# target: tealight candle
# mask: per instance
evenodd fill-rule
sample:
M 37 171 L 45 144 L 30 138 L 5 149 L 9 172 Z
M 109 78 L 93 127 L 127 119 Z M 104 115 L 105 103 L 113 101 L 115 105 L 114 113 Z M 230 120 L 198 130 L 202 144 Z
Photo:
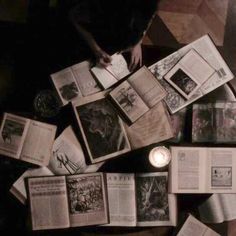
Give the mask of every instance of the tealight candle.
M 156 147 L 151 150 L 149 154 L 149 160 L 151 164 L 155 167 L 161 168 L 164 167 L 169 164 L 171 157 L 170 151 L 165 147 L 163 146 L 159 146 L 161 147 Z

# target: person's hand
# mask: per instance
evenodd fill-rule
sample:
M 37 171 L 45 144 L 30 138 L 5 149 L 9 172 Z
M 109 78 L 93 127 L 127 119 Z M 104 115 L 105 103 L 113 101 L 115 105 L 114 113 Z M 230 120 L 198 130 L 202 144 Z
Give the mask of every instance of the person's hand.
M 138 43 L 138 44 L 134 46 L 134 47 L 130 49 L 130 59 L 129 70 L 132 71 L 138 66 L 136 65 L 142 66 L 142 54 L 141 43 Z
M 104 51 L 102 50 L 98 50 L 100 51 L 96 51 L 95 54 L 97 62 L 97 64 L 103 67 L 107 67 L 108 65 L 112 65 L 111 64 L 112 59 L 111 56 Z

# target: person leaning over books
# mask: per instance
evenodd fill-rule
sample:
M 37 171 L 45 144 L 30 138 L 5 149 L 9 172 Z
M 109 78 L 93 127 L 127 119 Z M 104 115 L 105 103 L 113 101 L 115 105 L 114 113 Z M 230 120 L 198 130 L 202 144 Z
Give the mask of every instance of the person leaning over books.
M 116 52 L 128 52 L 130 55 L 129 69 L 134 70 L 137 65 L 141 66 L 142 62 L 142 56 L 141 43 L 144 35 L 153 17 L 157 7 L 157 0 L 118 0 L 114 1 L 108 0 L 81 0 L 69 11 L 69 17 L 78 32 L 86 42 L 99 64 L 105 67 L 111 63 L 111 57 L 110 55 Z

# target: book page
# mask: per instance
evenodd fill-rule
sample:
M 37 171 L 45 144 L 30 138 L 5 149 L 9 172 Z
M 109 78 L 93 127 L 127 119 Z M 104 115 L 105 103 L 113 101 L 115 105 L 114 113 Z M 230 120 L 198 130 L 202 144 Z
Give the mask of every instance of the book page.
M 112 58 L 111 65 L 109 65 L 106 67 L 106 71 L 107 70 L 113 74 L 116 78 L 118 80 L 122 79 L 123 78 L 129 74 L 130 74 L 127 63 L 125 59 L 122 55 L 123 54 L 116 54 L 118 53 L 114 54 L 110 57 Z
M 108 99 L 104 98 L 104 93 L 100 93 L 85 98 L 73 104 L 73 108 L 78 122 L 78 125 L 81 131 L 90 160 L 93 164 L 122 154 L 130 151 L 130 145 L 122 121 Z
M 125 124 L 125 127 L 130 143 L 132 149 L 135 149 L 147 146 L 151 144 L 160 142 L 169 139 L 173 137 L 172 127 L 167 113 L 164 107 L 162 102 L 159 102 L 139 119 L 134 123 L 130 126 L 129 126 Z
M 95 172 L 100 168 L 103 163 L 96 164 L 92 165 L 87 165 L 85 161 L 85 157 L 81 146 L 77 139 L 71 126 L 68 126 L 55 141 L 53 145 L 52 154 L 48 167 L 54 174 L 59 175 L 75 174 L 87 172 Z
M 169 225 L 175 226 L 177 222 L 177 210 L 176 199 L 173 194 L 168 194 L 168 172 L 156 172 L 154 173 L 137 174 L 135 179 L 136 183 L 136 197 L 137 219 L 137 226 L 165 226 Z
M 188 101 L 184 100 L 181 95 L 175 92 L 175 90 L 168 89 L 168 94 L 164 99 L 171 113 L 174 113 L 196 100 L 206 94 L 212 91 L 218 87 L 233 79 L 234 76 L 220 54 L 212 41 L 208 35 L 206 35 L 189 44 L 159 61 L 155 63 L 149 67 L 150 71 L 154 74 L 161 84 L 163 85 L 163 76 L 184 56 L 189 50 L 194 49 L 215 71 L 211 77 L 200 87 Z
M 107 70 L 103 67 L 97 65 L 90 70 L 97 79 L 99 83 L 103 88 L 104 89 L 106 89 L 110 87 L 118 81 L 116 77 L 109 71 Z
M 206 223 L 221 223 L 225 220 L 224 211 L 225 206 L 224 205 L 225 203 L 221 201 L 221 195 L 230 195 L 232 194 L 220 194 L 214 193 L 216 194 L 212 194 L 208 199 L 198 206 L 199 213 L 200 213 L 200 220 Z M 234 208 L 232 204 L 230 201 L 230 206 Z M 235 195 L 236 194 L 234 194 L 231 195 Z
M 59 176 L 55 177 L 42 177 L 30 178 L 28 179 L 29 195 L 31 215 L 32 225 L 33 230 L 51 229 L 64 228 L 69 227 L 70 223 L 69 222 L 68 203 L 67 198 L 67 192 L 65 178 L 64 176 Z
M 134 174 L 120 173 L 106 173 L 107 182 L 108 196 L 109 207 L 109 211 L 110 223 L 106 226 L 136 226 L 136 211 L 135 188 L 135 183 Z
M 141 68 L 133 74 L 127 79 L 130 84 L 139 95 L 148 107 L 150 108 L 152 107 L 166 96 L 166 92 L 150 71 L 144 66 Z
M 90 70 L 90 62 L 88 61 L 83 61 L 83 62 L 73 65 L 71 68 L 75 77 L 75 79 L 80 89 L 83 96 L 87 96 L 98 92 L 101 91 L 95 79 L 91 73 Z
M 79 88 L 71 68 L 68 67 L 60 71 L 50 75 L 55 87 L 63 105 L 65 105 L 69 102 L 77 98 L 82 96 L 82 94 Z
M 73 227 L 82 226 L 93 225 L 108 224 L 108 204 L 106 196 L 106 192 L 104 182 L 104 177 L 103 173 L 97 173 L 86 174 L 76 175 L 71 175 L 66 177 L 68 193 L 69 210 L 71 226 Z
M 25 179 L 28 177 L 43 176 L 49 176 L 54 174 L 46 167 L 39 167 L 41 168 L 30 169 L 26 170 L 17 180 L 12 186 L 10 190 L 10 191 L 22 204 L 26 204 L 27 196 L 25 183 Z
M 217 233 L 201 222 L 191 215 L 190 215 L 185 222 L 181 229 L 177 235 L 178 236 L 214 236 L 219 236 L 221 235 Z
M 30 162 L 37 165 L 44 166 L 48 165 L 49 164 L 49 160 L 51 156 L 52 148 L 56 132 L 57 127 L 53 125 L 48 124 L 32 120 L 31 120 L 25 140 L 20 159 Z
M 28 128 L 29 126 L 30 120 L 22 117 L 7 113 L 4 113 L 4 116 L 1 124 L 0 135 L 0 154 L 8 156 L 19 159 L 20 155 Z
M 111 91 L 110 94 L 111 97 L 115 103 L 122 112 L 129 120 L 132 124 L 133 123 L 149 110 L 149 108 L 145 103 L 140 96 L 136 91 L 130 84 L 128 81 L 124 81 L 124 82 Z
M 217 148 L 208 148 L 208 154 L 207 173 L 208 175 L 206 181 L 207 187 L 207 191 L 209 192 L 220 193 L 236 193 L 236 172 L 236 161 L 234 157 L 236 154 L 236 148 L 229 148 L 219 147 Z
M 206 166 L 207 153 L 206 149 L 198 147 L 177 147 L 171 146 L 171 153 L 172 157 L 170 167 L 171 174 L 170 185 L 170 192 L 175 193 L 202 193 L 207 192 L 207 186 L 205 186 L 206 176 L 206 170 L 205 166 Z

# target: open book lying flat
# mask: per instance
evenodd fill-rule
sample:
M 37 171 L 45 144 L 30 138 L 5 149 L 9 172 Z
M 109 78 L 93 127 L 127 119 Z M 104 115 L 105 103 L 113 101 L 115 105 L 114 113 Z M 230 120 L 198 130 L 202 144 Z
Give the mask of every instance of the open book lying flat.
M 0 154 L 41 166 L 45 166 L 48 165 L 56 132 L 56 126 L 33 120 L 19 116 L 7 113 L 4 113 L 4 115 L 0 130 Z
M 136 122 L 130 126 L 126 125 L 119 116 L 113 107 L 109 99 L 105 97 L 105 93 L 101 93 L 80 99 L 78 102 L 72 103 L 74 112 L 75 113 L 80 131 L 85 144 L 85 150 L 91 162 L 94 163 L 106 160 L 122 154 L 134 149 L 140 148 L 150 144 L 159 142 L 173 137 L 172 129 L 168 115 L 162 103 L 158 103 L 146 113 Z
M 133 74 L 125 81 L 119 85 L 114 89 L 109 94 L 112 100 L 125 117 L 132 123 L 133 123 L 149 110 L 152 107 L 159 102 L 166 96 L 166 92 L 161 85 L 150 71 L 144 66 Z
M 111 55 L 112 60 L 110 65 L 106 67 L 96 66 L 91 69 L 91 72 L 94 74 L 98 81 L 101 86 L 105 89 L 109 88 L 110 87 L 126 76 L 131 73 L 128 68 L 127 63 L 123 56 L 120 54 L 116 54 L 118 53 Z
M 84 61 L 74 65 L 52 74 L 50 76 L 59 97 L 61 101 L 62 105 L 66 105 L 69 102 L 78 99 L 78 98 L 87 96 L 95 93 L 101 91 L 95 79 L 91 73 L 90 70 L 91 66 L 89 61 Z
M 92 173 L 88 174 L 44 177 L 35 177 L 27 179 L 29 203 L 31 214 L 32 230 L 54 229 L 92 225 L 105 224 L 109 222 L 107 207 L 107 199 L 103 173 Z
M 171 152 L 172 158 L 170 166 L 170 174 L 169 191 L 172 193 L 236 193 L 236 161 L 235 157 L 236 153 L 236 148 L 216 147 L 177 147 L 171 146 Z

